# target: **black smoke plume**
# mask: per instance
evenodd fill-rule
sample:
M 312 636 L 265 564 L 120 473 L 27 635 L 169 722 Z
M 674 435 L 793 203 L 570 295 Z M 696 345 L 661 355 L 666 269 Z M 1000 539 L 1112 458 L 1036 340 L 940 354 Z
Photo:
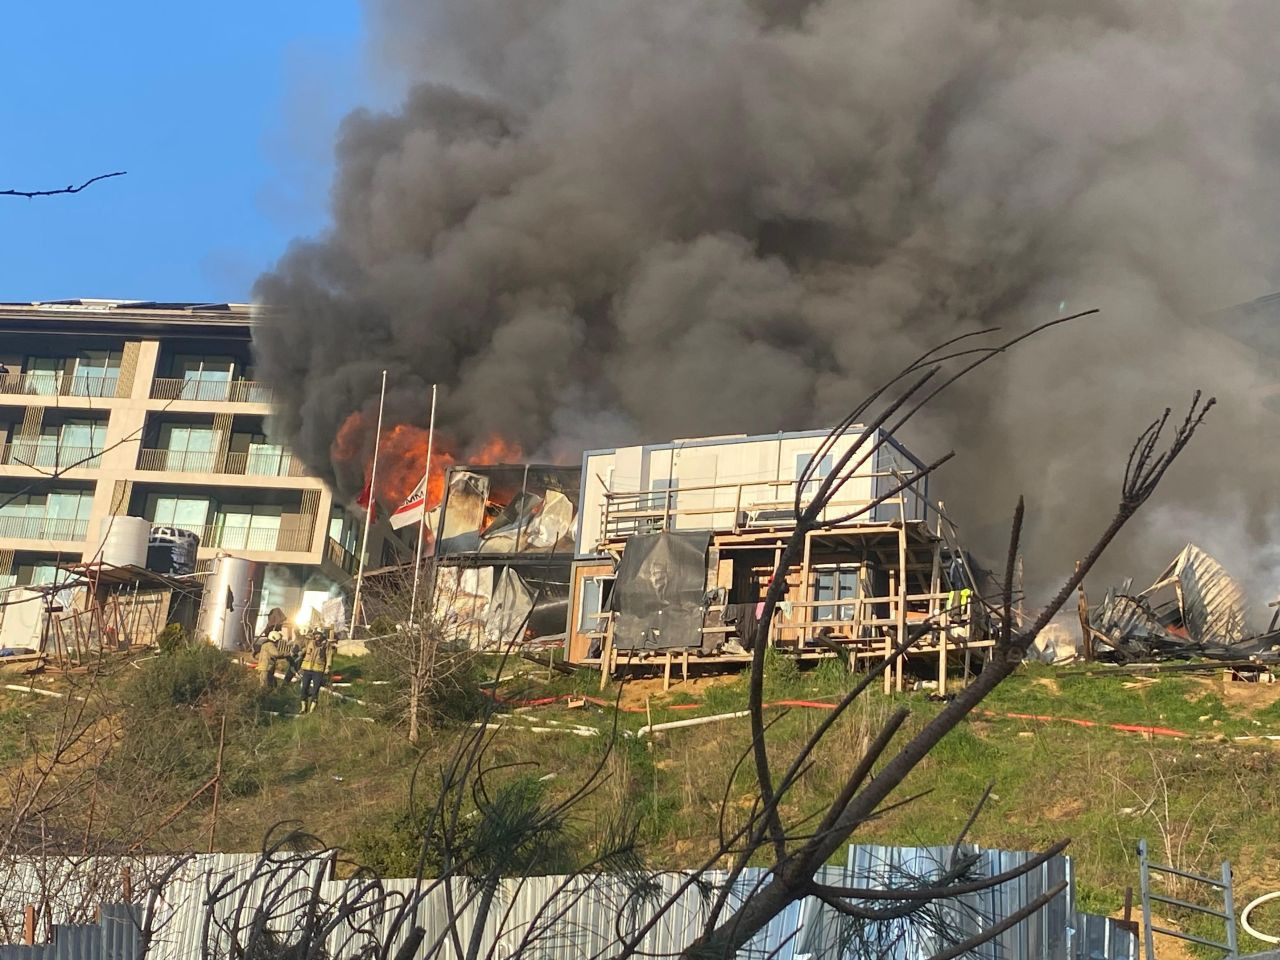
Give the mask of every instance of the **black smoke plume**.
M 256 338 L 262 371 L 285 399 L 277 427 L 311 466 L 331 476 L 330 443 L 346 416 L 375 404 L 380 369 L 390 369 L 389 421 L 425 424 L 429 383 L 442 384 L 441 422 L 462 445 L 499 433 L 547 456 L 639 440 L 824 426 L 919 349 L 968 328 L 997 324 L 1016 330 L 1064 311 L 1101 307 L 1101 317 L 1037 340 L 936 409 L 927 430 L 905 439 L 926 456 L 957 446 L 961 456 L 936 485 L 974 542 L 1004 522 L 1017 492 L 1026 492 L 1033 518 L 1027 576 L 1073 558 L 1111 506 L 1131 437 L 1166 404 L 1181 408 L 1198 385 L 1222 402 L 1140 533 L 1142 551 L 1116 554 L 1139 575 L 1160 567 L 1185 539 L 1198 539 L 1240 575 L 1274 586 L 1270 554 L 1275 428 L 1257 405 L 1274 369 L 1238 342 L 1217 310 L 1275 290 L 1280 207 L 1280 5 L 1273 0 L 1166 3 L 1141 0 L 526 0 L 382 0 L 371 5 L 377 59 L 402 71 L 411 85 L 397 113 L 354 112 L 342 126 L 330 232 L 293 245 L 255 291 L 269 312 Z M 336 477 L 349 494 L 359 478 Z

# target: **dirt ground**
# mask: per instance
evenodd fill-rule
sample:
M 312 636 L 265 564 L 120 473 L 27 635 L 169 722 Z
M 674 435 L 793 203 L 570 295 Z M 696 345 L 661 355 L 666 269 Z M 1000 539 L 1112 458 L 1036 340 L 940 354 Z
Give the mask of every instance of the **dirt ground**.
M 702 692 L 714 686 L 735 682 L 740 677 L 734 673 L 707 675 L 693 675 L 686 681 L 678 678 L 678 672 L 674 672 L 669 692 L 664 693 L 662 677 L 631 678 L 621 686 L 621 705 L 623 709 L 643 708 L 648 700 L 656 702 L 678 693 L 697 699 Z
M 1225 703 L 1231 706 L 1240 706 L 1252 711 L 1264 708 L 1280 700 L 1280 682 L 1273 683 L 1232 681 L 1224 682 L 1219 678 L 1204 680 L 1206 684 L 1219 693 Z

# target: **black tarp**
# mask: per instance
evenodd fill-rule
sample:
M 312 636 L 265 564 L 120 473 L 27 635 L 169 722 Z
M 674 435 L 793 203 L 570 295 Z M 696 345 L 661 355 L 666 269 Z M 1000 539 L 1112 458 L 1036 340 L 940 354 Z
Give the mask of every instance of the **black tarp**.
M 611 607 L 618 615 L 613 634 L 614 648 L 622 650 L 666 649 L 700 646 L 708 548 L 711 536 L 706 530 L 638 535 L 628 539 L 616 572 L 616 580 L 610 602 Z

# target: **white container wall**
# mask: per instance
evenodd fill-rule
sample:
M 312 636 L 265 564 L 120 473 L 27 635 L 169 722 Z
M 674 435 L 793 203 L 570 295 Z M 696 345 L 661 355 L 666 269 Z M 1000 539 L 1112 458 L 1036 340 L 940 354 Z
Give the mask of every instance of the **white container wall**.
M 197 627 L 197 635 L 223 650 L 232 651 L 251 648 L 252 642 L 252 613 L 258 599 L 255 588 L 257 565 L 252 561 L 223 554 L 215 558 L 212 571 L 205 583 Z
M 793 508 L 799 477 L 828 434 L 824 430 L 756 436 L 715 437 L 591 452 L 584 454 L 577 556 L 592 556 L 603 539 L 643 532 L 659 524 L 667 529 L 731 532 L 737 527 L 784 525 Z M 901 446 L 889 440 L 848 480 L 827 513 L 832 518 L 850 513 L 889 491 L 921 464 Z M 897 520 L 902 513 L 910 520 L 926 520 L 927 506 L 921 495 L 927 492 L 927 477 L 919 492 L 905 491 L 901 508 L 895 497 L 854 522 L 883 524 Z M 801 492 L 802 501 L 816 493 L 820 481 L 860 436 L 856 426 L 825 455 L 812 480 Z M 604 529 L 607 495 L 636 495 L 611 504 L 609 530 Z

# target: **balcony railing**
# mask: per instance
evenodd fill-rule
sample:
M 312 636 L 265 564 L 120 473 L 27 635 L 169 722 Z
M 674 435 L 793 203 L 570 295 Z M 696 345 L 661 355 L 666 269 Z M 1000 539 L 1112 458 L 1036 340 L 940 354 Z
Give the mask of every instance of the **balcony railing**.
M 232 381 L 226 380 L 193 378 L 189 379 L 157 379 L 152 382 L 151 399 L 217 402 L 227 402 L 269 404 L 273 398 L 273 389 L 268 385 L 257 381 L 241 380 Z
M 260 451 L 219 454 L 212 451 L 176 451 L 161 449 L 143 449 L 140 453 L 138 466 L 140 470 L 224 474 L 246 476 L 302 477 L 308 475 L 301 462 L 288 453 Z
M 0 537 L 34 540 L 53 541 L 82 541 L 88 536 L 88 519 L 82 520 L 43 516 L 24 516 L 22 517 L 0 517 Z
M 51 470 L 66 470 L 71 468 L 96 469 L 101 466 L 101 450 L 94 447 L 65 446 L 55 442 L 19 440 L 13 443 L 0 446 L 0 465 L 25 466 Z
M 356 573 L 358 565 L 358 557 L 332 537 L 328 537 L 326 547 L 327 558 L 345 572 L 352 575 Z
M 796 481 L 760 481 L 735 483 L 707 484 L 652 491 L 605 493 L 600 525 L 602 543 L 637 535 L 675 529 L 696 529 L 737 534 L 753 530 L 789 529 L 795 525 Z M 905 479 L 900 473 L 879 471 L 851 475 L 836 498 L 830 501 L 817 519 L 829 521 L 852 515 L 843 525 L 883 524 L 899 520 L 920 521 L 929 517 L 924 480 L 891 494 Z M 805 504 L 817 491 L 820 481 L 807 481 L 799 499 Z
M 254 529 L 236 525 L 215 524 L 192 528 L 200 535 L 200 547 L 234 551 L 269 552 L 306 552 L 310 550 L 312 531 L 310 526 L 294 530 Z
M 119 370 L 96 374 L 43 371 L 12 372 L 0 376 L 0 394 L 15 394 L 37 396 L 116 397 L 119 381 Z

